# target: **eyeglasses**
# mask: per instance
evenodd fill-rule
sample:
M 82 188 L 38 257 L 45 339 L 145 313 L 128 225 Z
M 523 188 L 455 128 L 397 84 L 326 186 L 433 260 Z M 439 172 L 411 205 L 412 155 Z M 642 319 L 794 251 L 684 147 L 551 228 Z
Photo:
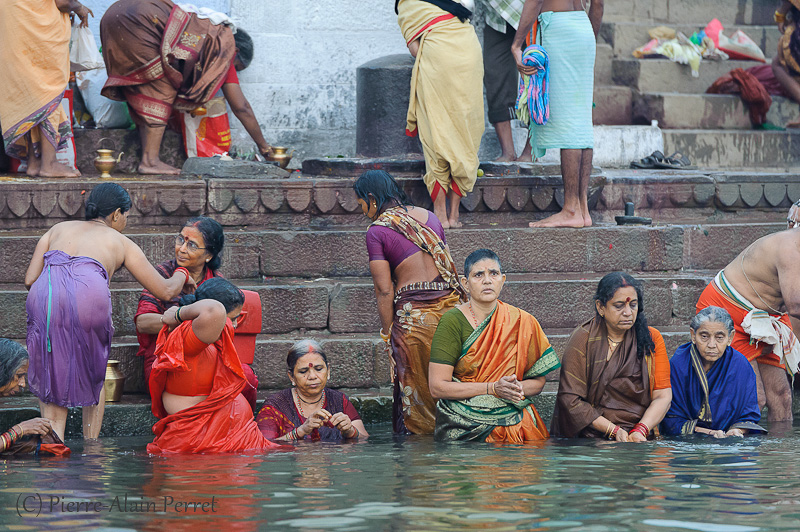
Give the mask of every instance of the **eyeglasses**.
M 243 310 L 242 310 L 239 315 L 234 318 L 233 317 L 234 324 L 234 328 L 236 328 L 240 326 L 245 320 L 247 315 L 247 311 Z
M 798 222 L 798 221 L 795 220 L 790 218 L 788 219 L 787 220 L 787 228 L 790 229 L 791 229 L 797 226 Z
M 194 242 L 186 238 L 182 235 L 178 234 L 175 241 L 177 247 L 181 247 L 185 244 L 190 252 L 194 252 L 200 250 L 205 250 L 205 247 L 200 247 Z

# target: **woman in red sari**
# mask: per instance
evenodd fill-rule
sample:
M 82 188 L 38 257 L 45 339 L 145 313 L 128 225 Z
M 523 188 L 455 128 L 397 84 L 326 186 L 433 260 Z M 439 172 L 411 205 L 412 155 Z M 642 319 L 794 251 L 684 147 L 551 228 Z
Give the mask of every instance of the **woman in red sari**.
M 182 297 L 180 306 L 169 308 L 163 316 L 164 326 L 159 334 L 150 383 L 153 414 L 160 419 L 154 426 L 155 439 L 147 448 L 151 454 L 234 452 L 252 450 L 263 450 L 278 447 L 261 435 L 253 418 L 252 411 L 241 393 L 247 382 L 233 343 L 234 322 L 240 317 L 245 295 L 226 279 L 216 278 L 204 283 L 195 293 Z

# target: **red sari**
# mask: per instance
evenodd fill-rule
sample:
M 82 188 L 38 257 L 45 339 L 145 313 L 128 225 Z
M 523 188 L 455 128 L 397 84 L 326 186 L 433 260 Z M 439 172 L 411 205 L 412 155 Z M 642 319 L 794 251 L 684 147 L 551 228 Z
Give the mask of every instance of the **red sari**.
M 169 373 L 193 371 L 196 361 L 205 357 L 187 355 L 184 346 L 189 335 L 193 334 L 190 321 L 184 322 L 169 334 L 166 325 L 159 334 L 156 349 L 156 358 L 152 370 L 150 385 L 153 414 L 160 419 L 152 428 L 156 439 L 146 447 L 150 454 L 195 453 L 218 453 L 273 449 L 282 447 L 267 440 L 260 432 L 254 420 L 251 408 L 241 393 L 247 382 L 233 343 L 233 327 L 229 319 L 219 339 L 206 347 L 202 355 L 209 355 L 208 350 L 213 350 L 217 355 L 211 392 L 206 399 L 196 405 L 173 414 L 167 414 L 162 403 L 162 397 Z

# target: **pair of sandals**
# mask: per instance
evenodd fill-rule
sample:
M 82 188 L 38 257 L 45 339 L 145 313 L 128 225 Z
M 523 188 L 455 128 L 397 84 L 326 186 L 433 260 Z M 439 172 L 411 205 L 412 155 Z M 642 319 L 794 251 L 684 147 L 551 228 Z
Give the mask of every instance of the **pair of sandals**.
M 650 155 L 638 161 L 634 161 L 630 163 L 630 168 L 641 169 L 659 169 L 690 170 L 698 168 L 693 165 L 687 156 L 679 152 L 675 152 L 670 157 L 665 157 L 660 151 L 656 150 Z

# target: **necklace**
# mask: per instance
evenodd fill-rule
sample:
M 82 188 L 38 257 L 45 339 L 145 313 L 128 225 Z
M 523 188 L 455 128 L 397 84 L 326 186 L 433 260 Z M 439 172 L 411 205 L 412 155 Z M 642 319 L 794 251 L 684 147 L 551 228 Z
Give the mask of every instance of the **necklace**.
M 471 304 L 471 299 L 468 304 L 472 318 L 473 318 L 475 324 L 474 327 L 476 327 L 480 324 L 479 323 L 475 315 L 473 308 Z
M 319 403 L 325 398 L 324 389 L 322 395 L 317 401 L 313 402 L 309 402 L 305 401 L 301 398 L 300 394 L 296 389 L 294 391 L 297 397 L 297 406 L 299 412 L 303 418 L 307 418 L 303 411 L 302 407 L 302 403 L 309 405 L 314 405 Z

